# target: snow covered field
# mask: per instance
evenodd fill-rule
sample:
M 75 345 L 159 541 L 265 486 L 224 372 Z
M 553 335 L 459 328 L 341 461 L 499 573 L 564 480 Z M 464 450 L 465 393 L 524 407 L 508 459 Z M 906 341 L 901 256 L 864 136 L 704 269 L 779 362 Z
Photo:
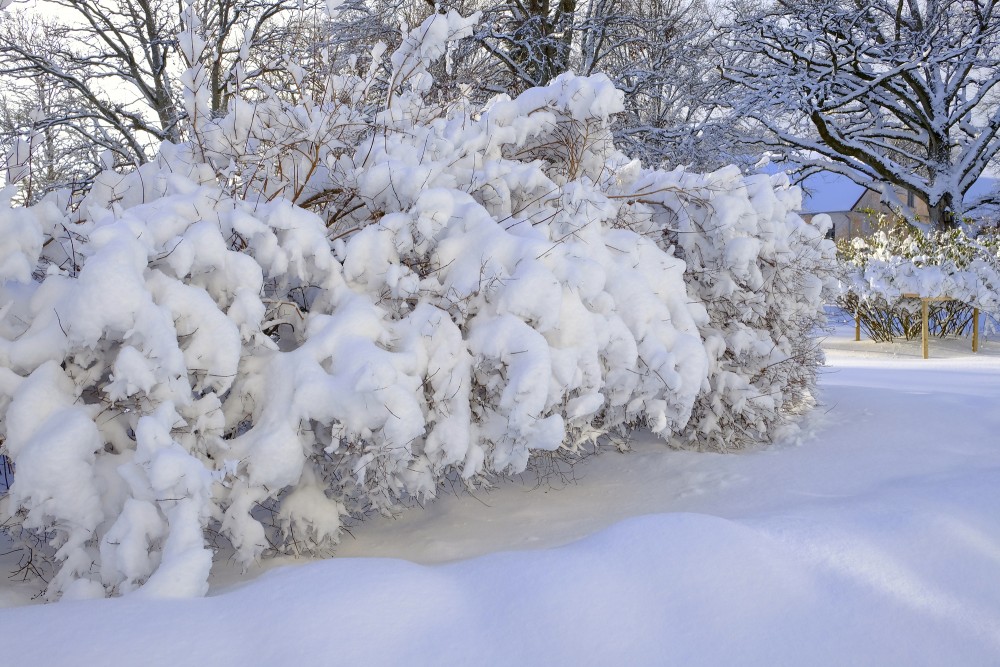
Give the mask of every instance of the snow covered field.
M 919 359 L 919 342 L 884 345 L 854 341 L 843 324 L 825 344 L 829 362 L 821 379 L 820 407 L 809 417 L 802 439 L 743 454 L 720 455 L 667 450 L 651 438 L 638 438 L 630 455 L 600 454 L 576 466 L 573 482 L 556 473 L 540 484 L 529 478 L 472 496 L 445 496 L 429 507 L 355 528 L 333 560 L 275 567 L 243 579 L 221 567 L 209 598 L 171 601 L 125 598 L 38 606 L 27 599 L 39 586 L 0 583 L 0 655 L 5 665 L 561 665 L 1000 665 L 1000 342 L 990 341 L 974 356 L 966 341 L 931 341 L 931 360 Z

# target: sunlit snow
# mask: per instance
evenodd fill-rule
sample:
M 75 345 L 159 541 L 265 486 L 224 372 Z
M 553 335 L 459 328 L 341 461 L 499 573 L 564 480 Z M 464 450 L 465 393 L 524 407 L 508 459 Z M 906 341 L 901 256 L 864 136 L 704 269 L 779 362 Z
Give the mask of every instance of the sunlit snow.
M 331 561 L 292 561 L 241 577 L 218 563 L 208 598 L 173 601 L 124 598 L 43 605 L 29 603 L 40 583 L 7 580 L 0 589 L 4 665 L 310 665 L 353 664 L 682 665 L 982 665 L 1000 662 L 1000 342 L 990 341 L 974 356 L 964 340 L 931 341 L 931 360 L 920 359 L 919 343 L 854 343 L 849 322 L 825 342 L 829 363 L 820 381 L 820 406 L 809 416 L 804 438 L 745 453 L 724 455 L 668 450 L 653 437 L 639 437 L 630 454 L 603 453 L 540 480 L 527 477 L 475 495 L 445 495 L 429 506 L 356 527 Z M 5 571 L 17 563 L 16 553 L 2 556 Z

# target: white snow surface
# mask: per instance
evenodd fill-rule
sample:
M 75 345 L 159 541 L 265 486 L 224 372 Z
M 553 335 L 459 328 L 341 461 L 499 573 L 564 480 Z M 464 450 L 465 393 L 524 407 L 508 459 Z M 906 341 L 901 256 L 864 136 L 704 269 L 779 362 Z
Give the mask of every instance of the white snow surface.
M 41 584 L 4 582 L 0 590 L 3 665 L 422 665 L 462 664 L 519 665 L 981 665 L 1000 664 L 1000 342 L 990 341 L 974 356 L 964 340 L 932 341 L 930 360 L 921 360 L 918 343 L 854 343 L 849 321 L 824 343 L 829 363 L 820 381 L 819 403 L 798 439 L 735 455 L 671 450 L 652 436 L 639 436 L 629 454 L 603 453 L 578 463 L 571 476 L 508 482 L 488 492 L 443 496 L 426 508 L 364 523 L 339 546 L 338 557 L 323 561 L 282 561 L 247 581 L 217 564 L 208 598 L 148 599 L 134 595 L 51 605 L 29 604 Z M 7 570 L 18 554 L 7 554 L 0 563 Z

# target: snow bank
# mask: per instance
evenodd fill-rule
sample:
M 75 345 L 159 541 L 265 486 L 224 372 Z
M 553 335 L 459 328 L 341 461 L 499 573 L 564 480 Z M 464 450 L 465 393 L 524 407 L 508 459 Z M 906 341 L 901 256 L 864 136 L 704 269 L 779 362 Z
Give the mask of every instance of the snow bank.
M 49 598 L 131 593 L 154 596 L 203 595 L 213 548 L 229 544 L 243 565 L 272 554 L 325 551 L 338 541 L 344 522 L 432 497 L 449 478 L 471 484 L 523 471 L 534 456 L 568 452 L 644 424 L 661 437 L 724 448 L 765 440 L 808 399 L 819 357 L 809 335 L 819 313 L 829 243 L 793 213 L 799 195 L 784 182 L 743 178 L 733 169 L 705 176 L 644 170 L 613 149 L 608 119 L 623 106 L 608 78 L 562 75 L 546 87 L 444 115 L 424 101 L 428 63 L 472 25 L 452 13 L 433 16 L 403 41 L 383 108 L 370 110 L 370 78 L 344 75 L 336 104 L 291 106 L 271 99 L 250 112 L 242 101 L 222 120 L 199 116 L 192 143 L 162 146 L 158 160 L 127 174 L 104 173 L 76 209 L 60 213 L 52 204 L 0 211 L 0 225 L 18 229 L 0 248 L 0 348 L 3 448 L 18 470 L 1 510 L 46 540 L 59 571 L 48 588 Z M 304 180 L 289 177 L 303 155 L 316 158 Z M 265 165 L 244 160 L 256 146 L 274 161 Z
M 963 344 L 942 341 L 939 358 L 924 361 L 918 345 L 854 343 L 852 323 L 824 343 L 833 368 L 819 379 L 825 409 L 812 413 L 815 437 L 798 446 L 782 445 L 736 457 L 664 450 L 651 435 L 639 435 L 629 456 L 596 456 L 579 463 L 575 483 L 557 491 L 514 482 L 480 495 L 445 496 L 428 509 L 371 521 L 340 548 L 341 558 L 266 569 L 253 579 L 218 584 L 206 598 L 164 601 L 124 598 L 55 605 L 31 605 L 8 580 L 0 586 L 0 607 L 5 664 L 86 665 L 270 664 L 325 665 L 334 662 L 392 665 L 464 664 L 471 657 L 490 665 L 813 665 L 991 665 L 1000 653 L 1000 450 L 994 445 L 1000 422 L 1000 343 L 990 342 L 975 356 Z M 246 632 L 260 625 L 266 609 L 267 630 Z

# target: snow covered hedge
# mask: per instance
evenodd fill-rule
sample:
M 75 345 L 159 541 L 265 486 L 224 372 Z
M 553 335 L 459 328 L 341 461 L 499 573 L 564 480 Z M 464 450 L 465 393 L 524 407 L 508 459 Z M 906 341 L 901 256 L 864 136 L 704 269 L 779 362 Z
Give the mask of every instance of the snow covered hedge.
M 709 175 L 651 173 L 642 189 L 660 192 L 654 197 L 665 207 L 653 215 L 663 233 L 661 244 L 685 261 L 688 293 L 705 305 L 710 319 L 699 327 L 710 361 L 708 380 L 696 400 L 693 415 L 681 436 L 688 445 L 723 450 L 777 438 L 790 417 L 813 405 L 812 393 L 823 357 L 816 334 L 826 321 L 823 305 L 835 292 L 835 245 L 823 239 L 830 219 L 816 220 L 817 226 L 803 222 L 796 212 L 802 207 L 800 189 L 790 186 L 786 175 L 742 177 L 734 166 Z
M 977 307 L 988 317 L 987 322 L 994 324 L 1000 316 L 1000 237 L 988 232 L 973 238 L 961 229 L 925 233 L 911 226 L 883 227 L 867 239 L 858 238 L 842 243 L 839 252 L 843 272 L 839 304 L 847 311 L 858 315 L 861 326 L 872 339 L 887 342 L 899 336 L 909 339 L 921 334 L 921 301 L 903 296 L 913 294 L 931 297 L 950 296 L 957 301 L 931 304 L 929 319 L 931 331 L 942 335 L 961 334 L 971 327 L 972 309 Z
M 380 105 L 374 103 L 373 68 L 331 80 L 320 99 L 237 101 L 228 117 L 213 120 L 199 108 L 197 68 L 186 75 L 192 141 L 162 147 L 157 160 L 128 173 L 104 172 L 85 199 L 72 207 L 54 197 L 30 209 L 0 208 L 0 450 L 16 463 L 16 476 L 0 512 L 47 544 L 58 570 L 47 587 L 50 599 L 128 593 L 165 596 L 205 594 L 215 543 L 229 543 L 243 564 L 270 554 L 320 551 L 337 542 L 345 521 L 433 496 L 446 479 L 475 483 L 525 469 L 534 454 L 571 453 L 599 438 L 644 426 L 676 443 L 727 448 L 768 440 L 808 403 L 821 356 L 812 338 L 832 276 L 833 245 L 795 214 L 800 194 L 781 176 L 744 178 L 733 168 L 705 176 L 645 169 L 612 146 L 608 119 L 622 109 L 622 97 L 604 76 L 565 76 L 513 99 L 496 98 L 484 108 L 439 109 L 425 99 L 428 64 L 473 23 L 452 13 L 428 18 L 390 59 L 393 74 Z

